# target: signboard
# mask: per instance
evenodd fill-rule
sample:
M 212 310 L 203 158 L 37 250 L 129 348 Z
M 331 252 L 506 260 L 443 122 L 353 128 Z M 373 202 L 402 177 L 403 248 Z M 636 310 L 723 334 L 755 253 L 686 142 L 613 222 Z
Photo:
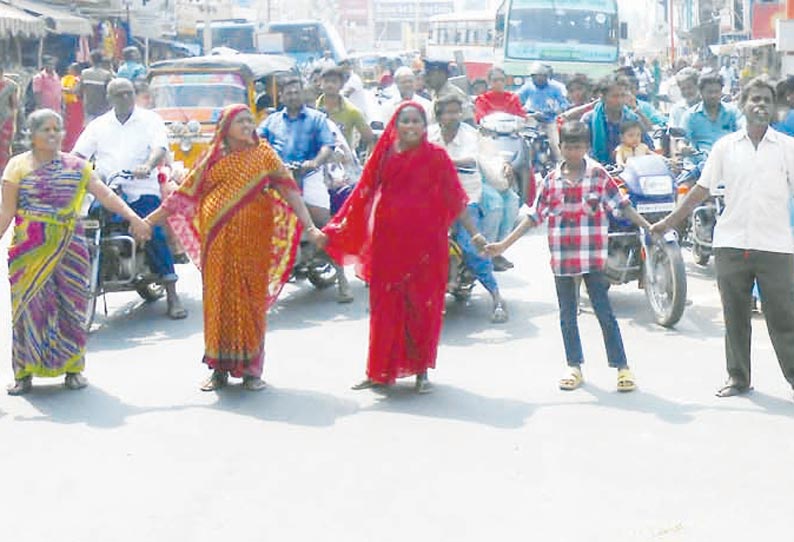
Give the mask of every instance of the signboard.
M 776 38 L 776 21 L 785 19 L 785 4 L 754 4 L 752 14 L 752 39 L 772 38 Z
M 451 0 L 440 0 L 416 2 L 406 2 L 403 0 L 375 0 L 373 4 L 375 20 L 379 21 L 400 22 L 406 22 L 413 23 L 417 19 L 424 22 L 429 18 L 435 15 L 447 14 L 454 12 L 454 2 Z
M 342 21 L 355 22 L 365 26 L 368 23 L 369 13 L 369 0 L 337 0 L 337 4 L 340 12 L 340 17 Z

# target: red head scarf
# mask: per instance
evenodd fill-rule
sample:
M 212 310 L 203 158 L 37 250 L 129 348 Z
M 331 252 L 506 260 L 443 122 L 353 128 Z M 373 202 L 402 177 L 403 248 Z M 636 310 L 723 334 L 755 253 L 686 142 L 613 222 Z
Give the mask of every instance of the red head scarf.
M 386 160 L 395 152 L 395 147 L 399 140 L 397 122 L 402 112 L 408 108 L 415 108 L 419 113 L 427 125 L 427 120 L 424 110 L 420 104 L 410 101 L 401 104 L 394 113 L 365 166 L 358 184 L 341 209 L 323 229 L 330 239 L 326 252 L 339 263 L 356 263 L 357 273 L 364 281 L 369 279 L 371 237 L 372 235 L 371 215 L 379 189 L 381 173 L 384 169 Z M 417 160 L 422 161 L 429 160 L 433 153 L 426 134 L 418 147 Z
M 250 110 L 245 104 L 233 104 L 222 108 L 214 136 L 205 152 L 197 161 L 195 166 L 189 176 L 194 178 L 193 186 L 200 190 L 204 178 L 213 165 L 221 159 L 226 151 L 226 141 L 233 121 L 241 112 L 250 112 Z M 252 135 L 254 143 L 258 145 L 259 141 L 258 137 L 255 132 Z

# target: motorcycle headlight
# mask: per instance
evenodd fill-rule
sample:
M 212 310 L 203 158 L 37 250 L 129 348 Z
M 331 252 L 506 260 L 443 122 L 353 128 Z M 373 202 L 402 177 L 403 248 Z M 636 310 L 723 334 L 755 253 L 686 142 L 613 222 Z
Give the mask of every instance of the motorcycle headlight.
M 185 153 L 189 153 L 192 148 L 193 144 L 193 141 L 191 137 L 183 137 L 180 143 L 180 149 Z
M 170 124 L 169 128 L 172 134 L 175 135 L 180 135 L 184 133 L 186 128 L 184 124 L 180 122 L 174 122 Z
M 656 196 L 671 195 L 673 192 L 673 183 L 670 177 L 663 175 L 657 175 L 644 177 L 640 181 L 642 190 L 645 195 Z
M 187 129 L 189 133 L 193 134 L 197 134 L 200 132 L 201 126 L 200 122 L 196 120 L 190 120 L 187 124 Z
M 514 76 L 513 81 L 514 85 L 518 86 L 522 86 L 524 83 L 524 78 L 519 76 L 515 77 Z

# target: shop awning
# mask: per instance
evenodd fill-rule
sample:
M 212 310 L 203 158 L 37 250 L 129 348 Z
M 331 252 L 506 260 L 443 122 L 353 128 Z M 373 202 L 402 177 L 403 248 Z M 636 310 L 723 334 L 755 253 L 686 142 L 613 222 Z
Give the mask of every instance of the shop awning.
M 92 23 L 89 19 L 70 13 L 68 8 L 48 4 L 34 0 L 12 0 L 11 3 L 15 7 L 37 16 L 45 21 L 48 28 L 52 31 L 59 34 L 81 35 L 91 35 L 93 31 Z
M 748 49 L 753 49 L 768 46 L 774 46 L 777 41 L 773 38 L 765 38 L 763 39 L 747 40 L 723 44 L 709 46 L 712 53 L 716 55 L 727 56 Z
M 18 37 L 37 38 L 46 35 L 46 25 L 43 20 L 24 11 L 4 3 L 0 3 L 0 38 L 13 37 Z

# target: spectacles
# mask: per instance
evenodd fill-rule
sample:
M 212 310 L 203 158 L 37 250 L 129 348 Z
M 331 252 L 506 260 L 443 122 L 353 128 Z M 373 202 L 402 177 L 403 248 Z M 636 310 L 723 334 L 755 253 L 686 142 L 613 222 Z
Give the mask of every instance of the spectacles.
M 134 95 L 134 91 L 118 91 L 120 92 L 115 92 L 110 94 L 109 96 L 112 97 L 123 97 L 128 96 L 130 97 Z

